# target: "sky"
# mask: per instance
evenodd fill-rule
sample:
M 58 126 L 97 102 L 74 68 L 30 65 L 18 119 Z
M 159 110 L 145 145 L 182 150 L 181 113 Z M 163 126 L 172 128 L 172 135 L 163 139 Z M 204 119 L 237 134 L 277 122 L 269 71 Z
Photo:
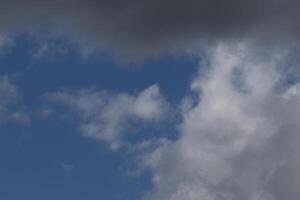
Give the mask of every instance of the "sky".
M 298 200 L 300 196 L 300 166 L 299 153 L 300 131 L 299 32 L 300 3 L 296 0 L 267 0 L 263 1 L 231 0 L 152 0 L 95 1 L 91 0 L 30 0 L 22 2 L 12 0 L 0 2 L 0 199 L 9 200 L 67 199 L 80 200 L 247 200 Z

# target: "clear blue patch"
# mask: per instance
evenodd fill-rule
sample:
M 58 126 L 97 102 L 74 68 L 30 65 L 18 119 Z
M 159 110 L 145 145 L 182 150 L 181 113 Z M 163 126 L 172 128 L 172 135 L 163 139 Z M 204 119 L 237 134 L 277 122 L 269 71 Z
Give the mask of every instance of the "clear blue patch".
M 40 44 L 30 35 L 21 35 L 16 40 L 15 45 L 0 58 L 0 74 L 13 76 L 19 87 L 22 98 L 22 103 L 31 114 L 32 121 L 30 126 L 18 126 L 14 124 L 0 125 L 0 156 L 1 160 L 0 167 L 0 199 L 11 200 L 21 199 L 44 200 L 62 199 L 85 200 L 105 199 L 114 200 L 131 200 L 140 199 L 142 194 L 150 188 L 150 175 L 145 173 L 137 177 L 129 177 L 124 175 L 133 161 L 122 151 L 112 152 L 101 143 L 88 139 L 83 138 L 78 131 L 74 121 L 55 117 L 43 118 L 37 112 L 44 104 L 41 97 L 45 92 L 52 92 L 64 89 L 78 89 L 91 87 L 114 92 L 128 92 L 133 93 L 143 90 L 153 84 L 158 84 L 169 102 L 175 106 L 179 104 L 182 97 L 186 95 L 192 78 L 197 69 L 198 59 L 184 55 L 174 56 L 166 55 L 156 59 L 149 60 L 139 66 L 119 67 L 109 55 L 100 53 L 87 60 L 82 60 L 78 48 L 70 43 L 65 44 L 63 39 L 56 39 L 50 42 L 65 50 L 62 52 L 50 52 L 39 59 L 33 58 L 34 50 L 39 48 Z M 176 130 L 170 125 L 160 128 L 144 127 L 137 133 L 128 139 L 134 142 L 155 137 L 164 137 L 175 138 Z M 69 172 L 63 171 L 62 163 L 70 163 L 75 167 Z M 66 112 L 62 108 L 60 112 Z

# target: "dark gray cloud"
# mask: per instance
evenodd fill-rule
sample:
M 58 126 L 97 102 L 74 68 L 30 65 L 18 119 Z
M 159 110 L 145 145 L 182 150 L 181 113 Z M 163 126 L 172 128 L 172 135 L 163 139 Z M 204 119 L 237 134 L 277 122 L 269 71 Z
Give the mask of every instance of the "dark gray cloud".
M 113 1 L 105 0 L 98 1 L 94 0 L 31 0 L 23 1 L 12 0 L 0 2 L 0 28 L 4 31 L 8 30 L 37 28 L 42 29 L 49 29 L 70 32 L 82 40 L 108 47 L 116 48 L 123 52 L 145 53 L 170 48 L 194 45 L 196 40 L 204 38 L 210 40 L 220 39 L 255 38 L 283 40 L 292 38 L 298 40 L 300 28 L 298 21 L 300 14 L 300 2 L 296 0 L 225 0 L 154 0 L 150 1 L 140 0 L 117 0 Z

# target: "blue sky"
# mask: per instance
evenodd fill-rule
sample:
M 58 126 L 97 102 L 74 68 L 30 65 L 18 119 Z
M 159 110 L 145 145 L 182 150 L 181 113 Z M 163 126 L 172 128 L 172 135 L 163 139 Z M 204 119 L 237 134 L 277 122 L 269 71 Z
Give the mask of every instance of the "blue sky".
M 0 200 L 54 200 L 233 200 L 300 200 L 300 157 L 300 124 L 299 33 L 300 3 L 296 0 L 212 0 L 121 0 L 110 1 L 78 0 L 11 0 L 7 1 L 1 0 L 0 5 Z
M 204 48 L 188 49 L 181 52 L 161 54 L 156 57 L 140 59 L 136 62 L 124 62 L 114 55 L 99 48 L 95 48 L 87 54 L 83 53 L 85 47 L 66 36 L 48 36 L 41 39 L 35 35 L 26 33 L 5 38 L 5 43 L 1 46 L 0 67 L 0 157 L 1 161 L 0 174 L 0 198 L 5 200 L 28 199 L 69 199 L 80 200 L 84 199 L 133 200 L 196 200 L 200 198 L 218 200 L 230 195 L 236 200 L 244 197 L 249 200 L 258 194 L 265 200 L 271 195 L 276 196 L 276 200 L 288 195 L 292 200 L 298 197 L 297 189 L 288 185 L 298 185 L 299 177 L 294 175 L 298 170 L 298 129 L 300 93 L 296 70 L 297 61 L 293 60 L 295 49 L 274 49 L 262 57 L 253 50 L 253 46 L 244 40 L 236 44 L 220 42 Z
M 151 185 L 149 172 L 145 171 L 139 176 L 128 175 L 128 171 L 135 169 L 135 163 L 134 156 L 130 157 L 125 151 L 110 151 L 105 143 L 82 137 L 76 126 L 76 122 L 71 115 L 63 116 L 66 111 L 63 107 L 57 108 L 56 113 L 48 117 L 41 117 L 42 110 L 52 106 L 43 100 L 42 96 L 47 92 L 57 91 L 63 89 L 97 88 L 117 92 L 124 92 L 133 93 L 141 90 L 153 84 L 159 84 L 167 99 L 175 105 L 179 104 L 181 99 L 186 93 L 189 87 L 189 82 L 193 77 L 199 61 L 197 57 L 183 55 L 167 55 L 146 61 L 142 64 L 135 64 L 126 66 L 118 65 L 111 56 L 96 51 L 88 59 L 82 59 L 78 47 L 59 39 L 37 42 L 32 36 L 24 34 L 16 38 L 13 44 L 8 46 L 6 50 L 0 57 L 2 75 L 9 76 L 18 87 L 21 101 L 12 107 L 20 107 L 30 118 L 30 123 L 17 125 L 13 121 L 1 125 L 0 146 L 1 167 L 0 174 L 1 178 L 0 183 L 1 187 L 0 198 L 8 200 L 21 199 L 90 199 L 140 199 L 143 194 Z M 172 138 L 176 134 L 176 130 L 169 126 L 159 129 L 150 127 L 138 131 L 144 136 L 136 136 L 141 139 L 155 137 L 160 134 Z M 63 53 L 51 49 L 39 58 L 34 58 L 34 52 L 39 50 L 44 43 L 52 45 L 61 45 L 56 48 L 63 48 Z M 63 167 L 69 165 L 69 170 Z

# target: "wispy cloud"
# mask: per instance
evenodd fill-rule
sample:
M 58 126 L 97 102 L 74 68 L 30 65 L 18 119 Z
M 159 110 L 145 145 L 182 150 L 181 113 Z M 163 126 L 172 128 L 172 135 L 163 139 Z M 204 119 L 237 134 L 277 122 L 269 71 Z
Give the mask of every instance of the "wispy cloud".
M 61 92 L 49 93 L 45 95 L 47 99 L 67 106 L 73 110 L 78 114 L 80 119 L 79 124 L 80 130 L 84 136 L 108 142 L 112 149 L 116 149 L 123 145 L 122 143 L 123 133 L 131 130 L 132 126 L 139 124 L 150 123 L 157 123 L 165 115 L 168 108 L 168 105 L 161 94 L 158 85 L 153 85 L 137 94 L 129 94 L 125 93 L 113 94 L 105 91 L 101 91 L 90 89 L 85 89 L 75 92 Z
M 4 112 L 8 107 L 10 105 L 17 101 L 17 100 L 19 96 L 18 90 L 16 85 L 12 83 L 12 82 L 8 76 L 4 76 L 0 77 L 0 111 Z
M 71 173 L 75 168 L 75 165 L 67 163 L 61 163 L 61 167 L 63 171 L 67 173 Z
M 0 76 L 0 123 L 7 123 L 7 122 L 24 125 L 28 125 L 30 122 L 30 118 L 28 114 L 21 108 L 22 103 L 20 102 L 21 98 L 17 85 L 13 82 L 9 76 Z

